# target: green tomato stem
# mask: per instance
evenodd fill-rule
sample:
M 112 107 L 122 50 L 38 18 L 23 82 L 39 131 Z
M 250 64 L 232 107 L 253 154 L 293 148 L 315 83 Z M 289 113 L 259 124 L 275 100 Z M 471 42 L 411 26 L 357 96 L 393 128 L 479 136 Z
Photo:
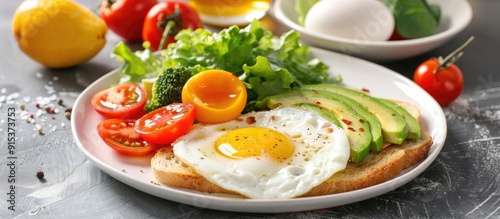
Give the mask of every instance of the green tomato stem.
M 439 65 L 436 69 L 435 71 L 445 69 L 447 68 L 456 62 L 463 54 L 463 50 L 474 40 L 474 36 L 471 36 L 466 42 L 450 54 L 443 59 L 444 58 L 440 57 L 438 59 Z
M 164 32 L 163 30 L 162 36 L 158 50 L 160 50 L 164 49 L 164 47 L 168 37 L 169 37 L 172 27 L 175 27 L 175 21 L 171 20 L 170 20 L 165 27 Z
M 117 1 L 115 0 L 107 0 L 107 7 L 110 8 L 111 8 L 111 6 Z
M 179 5 L 175 3 L 174 8 L 175 6 L 175 11 L 171 14 L 167 16 L 163 13 L 160 13 L 158 16 L 157 28 L 164 28 L 164 31 L 162 32 L 162 36 L 158 50 L 164 49 L 165 44 L 169 36 L 174 36 L 181 30 L 183 25 L 183 21 L 181 17 L 180 17 L 182 14 L 182 10 L 180 10 Z

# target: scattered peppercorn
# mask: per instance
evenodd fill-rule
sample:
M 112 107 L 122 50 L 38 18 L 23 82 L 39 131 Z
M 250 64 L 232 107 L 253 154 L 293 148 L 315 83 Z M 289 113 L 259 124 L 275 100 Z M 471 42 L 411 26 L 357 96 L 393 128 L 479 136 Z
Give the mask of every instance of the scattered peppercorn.
M 20 109 L 24 111 L 26 106 L 24 105 L 26 104 L 21 103 L 19 106 Z
M 36 177 L 39 179 L 43 179 L 44 177 L 44 172 L 43 171 L 39 171 L 36 173 Z
M 71 112 L 67 112 L 69 111 L 65 112 L 65 115 L 67 119 L 71 119 Z
M 47 112 L 50 113 L 51 113 L 52 109 L 53 108 L 49 105 L 45 105 L 43 109 Z
M 59 99 L 58 97 L 57 102 L 60 106 L 64 106 L 63 100 L 60 98 Z

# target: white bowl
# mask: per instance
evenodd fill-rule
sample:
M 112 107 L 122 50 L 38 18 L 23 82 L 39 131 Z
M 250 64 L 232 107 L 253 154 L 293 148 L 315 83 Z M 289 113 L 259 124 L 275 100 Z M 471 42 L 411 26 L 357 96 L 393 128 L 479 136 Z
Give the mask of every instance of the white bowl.
M 300 32 L 303 40 L 310 45 L 327 49 L 346 54 L 374 61 L 392 61 L 407 58 L 421 54 L 436 48 L 449 40 L 464 29 L 470 22 L 472 18 L 472 10 L 470 5 L 467 0 L 428 0 L 429 3 L 436 3 L 441 6 L 442 16 L 436 34 L 426 37 L 416 39 L 393 41 L 372 41 L 344 38 L 306 31 L 303 26 L 299 25 L 297 20 L 298 16 L 295 10 L 295 0 L 275 0 L 273 7 L 274 14 L 277 19 L 290 28 Z

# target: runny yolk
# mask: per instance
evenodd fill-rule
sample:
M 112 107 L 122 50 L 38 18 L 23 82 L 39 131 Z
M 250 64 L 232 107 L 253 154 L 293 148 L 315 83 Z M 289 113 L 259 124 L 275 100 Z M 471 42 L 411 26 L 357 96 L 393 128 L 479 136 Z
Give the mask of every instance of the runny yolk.
M 294 145 L 287 136 L 273 129 L 262 127 L 249 127 L 232 130 L 225 134 L 218 139 L 217 140 L 214 145 L 217 152 L 222 155 L 235 159 L 261 156 L 262 153 L 266 153 L 275 160 L 279 162 L 282 162 L 291 157 L 294 152 Z

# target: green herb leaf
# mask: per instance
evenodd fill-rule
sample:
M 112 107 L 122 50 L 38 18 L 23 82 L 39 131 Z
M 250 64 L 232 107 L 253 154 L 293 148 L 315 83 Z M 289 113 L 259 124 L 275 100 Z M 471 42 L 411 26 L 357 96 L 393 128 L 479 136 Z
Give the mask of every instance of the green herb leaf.
M 434 34 L 438 25 L 440 15 L 440 11 L 437 5 L 429 6 L 425 0 L 381 0 L 392 10 L 395 20 L 395 27 L 399 34 L 404 37 L 409 39 L 413 38 L 417 38 L 429 36 Z

